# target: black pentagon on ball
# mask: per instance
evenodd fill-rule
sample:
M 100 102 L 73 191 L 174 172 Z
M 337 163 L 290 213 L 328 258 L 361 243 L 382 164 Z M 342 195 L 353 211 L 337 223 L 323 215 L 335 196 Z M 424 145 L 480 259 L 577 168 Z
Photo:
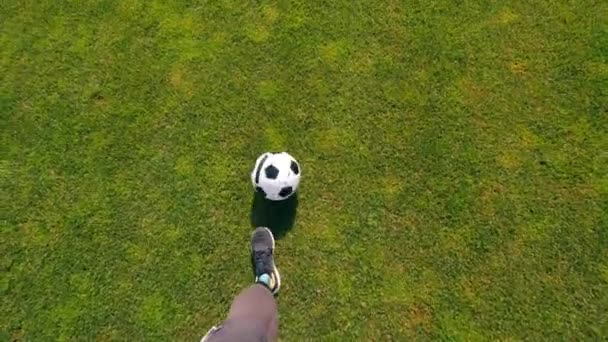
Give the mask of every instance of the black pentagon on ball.
M 295 175 L 298 175 L 300 171 L 299 172 L 299 167 L 297 163 L 295 161 L 291 161 L 291 163 L 290 168 Z
M 256 188 L 256 191 L 264 195 L 266 195 L 265 191 L 260 187 L 258 185 Z
M 293 192 L 293 188 L 290 186 L 280 189 L 279 196 L 283 197 L 287 197 L 288 196 Z
M 265 168 L 265 174 L 268 179 L 276 179 L 278 175 L 279 171 L 275 166 L 271 165 L 270 165 Z

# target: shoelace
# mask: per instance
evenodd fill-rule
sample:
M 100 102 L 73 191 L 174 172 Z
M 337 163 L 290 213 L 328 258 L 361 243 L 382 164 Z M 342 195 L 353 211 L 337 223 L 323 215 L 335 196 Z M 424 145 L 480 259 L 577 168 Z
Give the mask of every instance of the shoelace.
M 260 274 L 257 275 L 260 275 L 264 273 L 271 273 L 271 268 L 269 263 L 271 259 L 271 254 L 270 250 L 265 250 L 261 251 L 256 251 L 254 254 L 254 262 L 256 267 L 256 271 Z

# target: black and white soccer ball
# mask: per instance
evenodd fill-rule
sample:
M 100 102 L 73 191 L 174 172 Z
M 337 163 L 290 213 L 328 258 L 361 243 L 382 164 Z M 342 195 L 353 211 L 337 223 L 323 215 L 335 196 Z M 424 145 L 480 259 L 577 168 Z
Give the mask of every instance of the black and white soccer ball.
M 300 165 L 292 156 L 285 152 L 273 153 L 263 153 L 257 160 L 251 175 L 252 183 L 256 191 L 263 193 L 268 200 L 277 201 L 286 199 L 295 193 L 298 187 L 300 181 L 301 173 Z

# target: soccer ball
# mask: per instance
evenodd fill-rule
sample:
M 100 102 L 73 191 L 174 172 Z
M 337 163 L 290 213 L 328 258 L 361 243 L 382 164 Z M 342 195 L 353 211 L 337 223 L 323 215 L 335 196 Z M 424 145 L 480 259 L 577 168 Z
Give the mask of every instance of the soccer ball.
M 285 152 L 279 153 L 263 153 L 256 161 L 255 166 L 251 174 L 251 178 L 254 188 L 265 195 L 265 198 L 274 201 L 284 200 L 296 192 L 300 180 L 301 172 L 299 164 L 292 156 Z

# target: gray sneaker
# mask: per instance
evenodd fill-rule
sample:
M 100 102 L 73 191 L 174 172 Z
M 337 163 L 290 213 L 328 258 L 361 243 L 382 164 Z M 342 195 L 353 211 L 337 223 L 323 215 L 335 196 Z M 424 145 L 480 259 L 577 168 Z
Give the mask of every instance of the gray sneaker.
M 252 259 L 255 266 L 255 282 L 265 286 L 274 294 L 278 293 L 280 286 L 280 275 L 274 263 L 273 256 L 275 241 L 272 233 L 267 227 L 259 227 L 254 230 L 252 237 L 251 246 Z

